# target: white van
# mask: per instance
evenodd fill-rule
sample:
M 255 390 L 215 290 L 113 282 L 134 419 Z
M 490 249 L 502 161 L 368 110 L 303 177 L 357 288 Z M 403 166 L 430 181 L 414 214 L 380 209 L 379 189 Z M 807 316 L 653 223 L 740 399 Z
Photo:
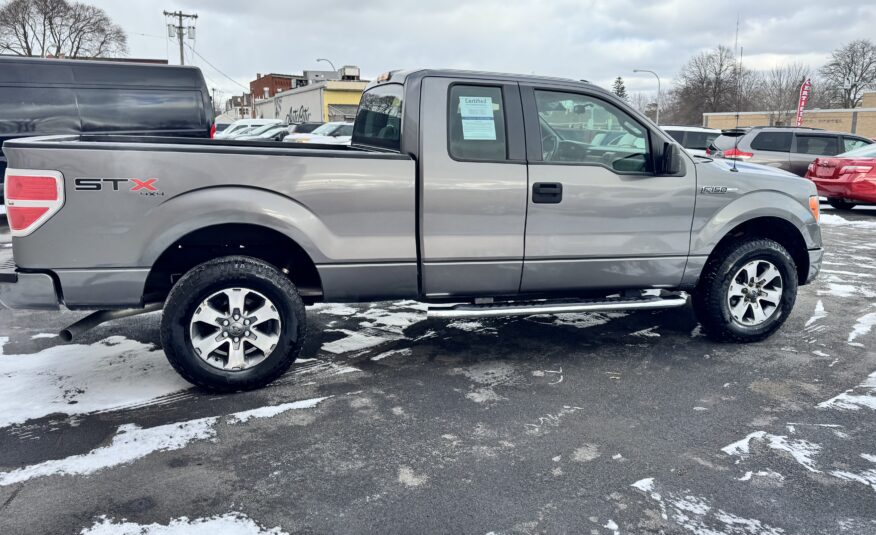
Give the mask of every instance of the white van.
M 283 122 L 278 119 L 241 119 L 234 122 L 222 131 L 221 132 L 217 131 L 215 135 L 215 139 L 227 139 L 232 138 L 249 128 L 273 124 L 279 124 Z

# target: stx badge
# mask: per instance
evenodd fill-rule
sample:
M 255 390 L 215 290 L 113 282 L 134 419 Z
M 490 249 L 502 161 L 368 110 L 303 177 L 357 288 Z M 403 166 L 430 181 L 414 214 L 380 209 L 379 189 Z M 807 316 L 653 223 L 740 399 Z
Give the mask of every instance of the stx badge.
M 140 179 L 136 178 L 76 178 L 74 181 L 74 189 L 78 191 L 101 191 L 105 190 L 138 192 L 140 196 L 163 196 L 164 192 L 160 191 L 157 178 Z

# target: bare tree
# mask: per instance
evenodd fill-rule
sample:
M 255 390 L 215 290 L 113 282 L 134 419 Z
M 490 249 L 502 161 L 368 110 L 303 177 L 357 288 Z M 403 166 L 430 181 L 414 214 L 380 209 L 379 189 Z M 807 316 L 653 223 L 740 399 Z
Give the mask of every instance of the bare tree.
M 113 22 L 104 10 L 84 3 L 61 0 L 10 0 L 0 8 L 0 52 L 26 56 L 102 57 L 125 54 L 127 50 L 127 37 L 122 28 Z
M 674 112 L 676 121 L 680 121 L 686 124 L 700 124 L 703 112 L 727 111 L 735 108 L 738 69 L 732 51 L 728 48 L 722 45 L 711 51 L 699 53 L 690 59 L 681 69 L 676 86 L 673 91 L 676 95 L 679 106 Z
M 846 108 L 859 107 L 864 91 L 876 87 L 876 45 L 868 39 L 860 39 L 853 41 L 834 51 L 831 60 L 819 70 L 827 85 L 826 89 L 831 95 L 833 104 Z
M 761 109 L 769 112 L 771 125 L 788 125 L 795 112 L 799 97 L 799 89 L 808 76 L 810 71 L 809 67 L 800 63 L 790 63 L 776 66 L 762 73 L 762 82 L 760 98 Z

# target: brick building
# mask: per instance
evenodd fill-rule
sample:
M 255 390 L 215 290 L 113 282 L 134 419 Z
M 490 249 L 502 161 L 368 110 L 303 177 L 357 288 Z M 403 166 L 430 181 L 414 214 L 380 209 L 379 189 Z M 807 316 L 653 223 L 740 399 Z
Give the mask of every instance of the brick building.
M 254 80 L 250 82 L 250 93 L 255 98 L 259 99 L 272 97 L 281 92 L 297 87 L 297 81 L 304 78 L 301 76 L 271 73 L 262 75 L 260 72 Z
M 848 109 L 805 109 L 803 115 L 803 126 L 852 133 L 876 139 L 876 92 L 869 92 L 864 94 L 860 107 Z M 784 126 L 793 125 L 796 115 L 796 110 L 792 110 L 778 113 L 762 112 L 739 112 L 738 126 L 742 127 L 753 126 Z M 736 113 L 732 112 L 703 113 L 703 126 L 720 129 L 732 128 L 737 125 Z

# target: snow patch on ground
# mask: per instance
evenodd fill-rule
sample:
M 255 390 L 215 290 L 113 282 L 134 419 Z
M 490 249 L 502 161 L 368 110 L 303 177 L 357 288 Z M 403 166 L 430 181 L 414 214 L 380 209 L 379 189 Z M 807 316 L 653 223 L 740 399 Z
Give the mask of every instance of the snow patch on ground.
M 859 337 L 869 334 L 873 327 L 876 326 L 876 312 L 872 312 L 858 318 L 852 332 L 849 335 L 847 341 L 851 343 Z
M 343 316 L 359 320 L 359 330 L 338 329 L 334 331 L 344 333 L 344 338 L 323 344 L 322 350 L 334 354 L 343 354 L 367 350 L 389 341 L 405 339 L 404 332 L 410 326 L 426 319 L 426 305 L 413 301 L 400 301 L 388 304 L 373 305 L 362 311 L 345 305 L 325 304 L 314 310 L 318 313 Z
M 32 340 L 41 339 L 52 338 L 56 338 L 58 335 L 54 333 L 39 333 L 32 336 L 31 337 Z
M 167 362 L 162 351 L 149 344 L 145 344 L 119 336 L 113 336 L 90 345 L 76 344 L 54 346 L 34 354 L 16 355 L 3 355 L 0 364 L 0 428 L 57 413 L 72 415 L 115 410 L 148 404 L 174 393 L 189 389 L 191 385 L 181 378 Z M 0 345 L 5 341 L 0 336 Z
M 876 221 L 864 221 L 848 220 L 837 215 L 826 213 L 822 213 L 820 219 L 820 224 L 824 225 L 839 226 L 847 226 L 870 229 L 876 229 Z
M 116 434 L 109 445 L 92 450 L 88 453 L 44 462 L 0 474 L 0 486 L 6 486 L 39 477 L 54 475 L 87 475 L 103 469 L 129 463 L 158 451 L 171 451 L 183 448 L 190 442 L 197 439 L 204 440 L 215 436 L 214 426 L 218 418 L 210 417 L 144 429 L 134 424 L 126 424 L 119 427 Z
M 806 321 L 805 327 L 808 327 L 814 323 L 824 318 L 827 314 L 824 307 L 823 303 L 820 299 L 817 303 L 813 314 L 807 322 Z
M 87 475 L 105 469 L 133 462 L 155 452 L 179 450 L 196 440 L 212 439 L 216 436 L 215 426 L 221 417 L 207 417 L 148 428 L 142 428 L 134 424 L 127 424 L 120 426 L 109 444 L 92 450 L 88 453 L 51 460 L 6 472 L 0 472 L 0 486 L 6 486 L 35 478 L 56 475 Z M 291 410 L 312 408 L 328 398 L 324 397 L 265 407 L 229 414 L 224 421 L 229 425 L 244 423 L 253 418 L 265 418 L 272 417 Z
M 779 528 L 772 527 L 756 519 L 750 519 L 741 517 L 714 506 L 707 499 L 684 493 L 658 492 L 653 477 L 637 481 L 631 485 L 644 493 L 659 506 L 662 518 L 666 520 L 671 520 L 684 529 L 697 535 L 782 535 L 786 532 Z
M 631 336 L 646 337 L 660 337 L 661 335 L 654 331 L 660 326 L 652 326 L 652 327 L 637 331 L 630 334 Z
M 467 332 L 473 333 L 492 334 L 496 334 L 496 330 L 492 328 L 484 326 L 483 322 L 473 321 L 455 321 L 446 325 L 450 328 L 453 328 Z
M 606 313 L 570 313 L 551 315 L 538 315 L 532 316 L 527 319 L 541 323 L 545 323 L 541 320 L 549 319 L 553 325 L 564 326 L 569 326 L 577 328 L 588 328 L 605 324 L 612 320 L 624 317 L 629 314 L 621 312 L 608 312 Z
M 169 524 L 165 525 L 155 523 L 143 525 L 123 520 L 118 522 L 103 515 L 92 527 L 81 530 L 80 535 L 289 535 L 278 527 L 267 529 L 261 527 L 255 522 L 242 513 L 232 512 L 223 515 L 191 520 L 186 517 L 171 520 Z
M 876 372 L 874 372 L 861 384 L 817 405 L 818 408 L 825 408 L 845 410 L 857 410 L 861 408 L 868 408 L 876 410 Z
M 589 462 L 601 456 L 597 446 L 593 444 L 585 444 L 581 447 L 576 449 L 572 454 L 572 460 L 576 462 Z
M 779 473 L 769 469 L 755 472 L 749 471 L 745 473 L 742 477 L 738 478 L 738 481 L 750 481 L 754 477 L 759 477 L 775 479 L 779 481 L 784 481 L 784 476 Z
M 398 482 L 407 487 L 418 487 L 424 484 L 428 481 L 428 476 L 415 474 L 411 468 L 406 466 L 399 467 L 398 476 Z
M 332 396 L 316 398 L 271 406 L 267 406 L 231 414 L 228 420 L 229 423 L 244 423 L 253 418 L 269 418 L 291 410 L 312 408 Z
M 764 442 L 769 448 L 787 453 L 797 462 L 812 472 L 821 472 L 816 467 L 815 462 L 812 458 L 820 452 L 822 446 L 802 439 L 789 439 L 785 436 L 770 434 L 764 431 L 757 431 L 751 433 L 744 438 L 721 449 L 725 454 L 733 456 L 746 457 L 750 454 L 750 445 L 752 441 Z
M 403 356 L 409 356 L 412 354 L 412 350 L 409 348 L 402 348 L 404 349 L 391 350 L 372 357 L 370 360 L 375 361 L 379 361 L 389 357 L 396 356 L 396 355 Z

